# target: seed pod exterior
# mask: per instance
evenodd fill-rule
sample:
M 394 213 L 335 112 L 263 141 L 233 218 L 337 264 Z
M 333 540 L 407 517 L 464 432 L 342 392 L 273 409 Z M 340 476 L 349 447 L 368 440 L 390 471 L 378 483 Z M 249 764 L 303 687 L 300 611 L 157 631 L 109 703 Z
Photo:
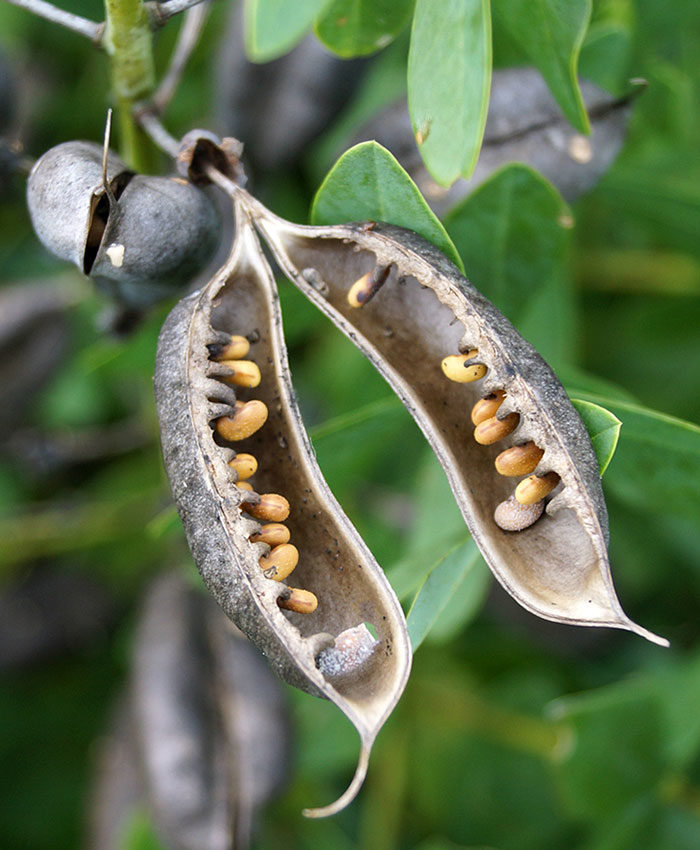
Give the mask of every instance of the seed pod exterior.
M 496 308 L 436 248 L 412 232 L 382 223 L 308 227 L 291 224 L 264 212 L 255 221 L 287 276 L 353 341 L 383 375 L 417 421 L 442 464 L 469 529 L 493 573 L 513 597 L 531 612 L 558 622 L 625 628 L 663 645 L 667 642 L 631 621 L 621 608 L 612 583 L 607 552 L 608 524 L 597 461 L 586 429 L 553 371 Z M 543 517 L 516 535 L 504 532 L 493 519 L 496 506 L 511 495 L 512 483 L 497 473 L 493 460 L 506 445 L 483 446 L 474 441 L 468 413 L 482 395 L 501 390 L 507 393 L 497 415 L 520 414 L 513 441 L 533 441 L 545 451 L 536 473 L 557 472 L 564 485 L 547 504 Z M 433 379 L 445 352 L 474 349 L 489 372 L 476 386 Z M 395 265 L 396 274 L 361 311 L 347 305 L 346 291 L 374 263 L 379 266 Z M 327 286 L 323 295 L 309 285 L 301 271 L 312 268 Z
M 27 202 L 34 230 L 44 246 L 58 257 L 71 262 L 83 272 L 86 246 L 95 208 L 104 194 L 102 178 L 102 146 L 89 141 L 70 141 L 58 145 L 45 152 L 33 166 L 27 182 Z M 126 166 L 116 155 L 110 152 L 107 161 L 107 180 L 113 187 L 119 180 L 127 179 L 130 175 Z
M 117 299 L 135 307 L 142 307 L 166 297 L 191 280 L 210 258 L 219 242 L 220 220 L 216 207 L 206 192 L 183 179 L 135 174 L 119 197 L 116 210 L 111 211 L 101 243 L 90 272 L 99 287 Z
M 382 572 L 334 498 L 320 472 L 293 395 L 274 279 L 250 222 L 239 207 L 235 242 L 230 258 L 206 288 L 182 300 L 171 313 L 162 329 L 157 356 L 155 386 L 165 466 L 194 559 L 203 579 L 227 615 L 248 635 L 283 679 L 315 695 L 329 698 L 349 717 L 361 736 L 362 746 L 356 774 L 349 788 L 333 805 L 306 813 L 313 817 L 332 814 L 345 806 L 356 794 L 365 776 L 372 741 L 402 692 L 410 667 L 411 654 L 403 611 Z M 269 421 L 239 447 L 257 457 L 256 491 L 283 492 L 291 506 L 288 524 L 300 557 L 293 578 L 309 613 L 282 610 L 296 591 L 264 577 L 258 562 L 268 547 L 248 539 L 260 530 L 260 523 L 240 509 L 252 495 L 236 488 L 228 464 L 232 452 L 213 441 L 211 422 L 232 412 L 238 390 L 220 381 L 221 365 L 213 361 L 207 347 L 256 328 L 260 334 L 249 355 L 261 368 L 262 380 L 254 395 L 268 405 Z M 339 633 L 368 621 L 377 629 L 378 643 L 367 663 L 340 683 L 330 683 L 316 666 L 316 657 Z M 318 600 L 316 610 L 307 600 Z

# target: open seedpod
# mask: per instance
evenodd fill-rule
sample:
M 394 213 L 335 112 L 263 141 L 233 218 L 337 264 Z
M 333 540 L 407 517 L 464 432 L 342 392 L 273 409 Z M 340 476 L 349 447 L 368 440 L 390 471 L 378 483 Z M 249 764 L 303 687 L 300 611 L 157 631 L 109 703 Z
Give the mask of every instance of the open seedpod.
M 529 611 L 554 622 L 628 629 L 664 646 L 667 642 L 631 621 L 621 608 L 612 583 L 607 552 L 608 532 L 607 516 L 596 457 L 582 421 L 552 370 L 500 312 L 434 247 L 409 230 L 373 223 L 318 227 L 298 226 L 277 218 L 255 202 L 257 225 L 287 276 L 359 347 L 386 379 L 417 421 L 442 464 L 466 523 L 491 570 L 509 593 Z
M 359 762 L 351 785 L 337 801 L 326 808 L 307 811 L 310 816 L 333 815 L 353 799 L 365 776 L 370 749 L 377 733 L 398 700 L 408 677 L 411 657 L 403 611 L 378 565 L 333 497 L 318 468 L 293 395 L 274 280 L 245 207 L 236 204 L 237 233 L 229 260 L 204 289 L 182 300 L 168 317 L 159 339 L 155 384 L 165 464 L 194 559 L 204 580 L 223 609 L 267 657 L 283 679 L 311 693 L 332 700 L 355 725 L 363 742 Z

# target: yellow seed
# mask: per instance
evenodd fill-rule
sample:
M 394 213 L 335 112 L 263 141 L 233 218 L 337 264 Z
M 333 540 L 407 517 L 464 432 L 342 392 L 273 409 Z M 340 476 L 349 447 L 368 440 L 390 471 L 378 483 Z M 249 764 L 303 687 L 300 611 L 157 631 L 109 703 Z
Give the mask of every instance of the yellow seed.
M 216 420 L 215 427 L 218 434 L 225 440 L 233 442 L 247 438 L 256 432 L 267 420 L 268 412 L 266 405 L 262 401 L 256 400 L 246 402 L 236 402 L 234 416 L 222 416 Z
M 516 411 L 508 414 L 502 419 L 492 417 L 481 422 L 476 427 L 474 431 L 474 438 L 480 445 L 490 445 L 502 439 L 514 431 L 518 424 L 520 416 Z
M 495 468 L 502 476 L 517 476 L 526 475 L 534 471 L 544 454 L 544 450 L 540 449 L 532 440 L 523 444 L 514 446 L 500 453 L 495 460 Z
M 506 395 L 503 390 L 498 390 L 488 394 L 478 401 L 474 406 L 472 410 L 471 417 L 472 421 L 475 426 L 486 420 L 495 416 Z
M 558 485 L 560 478 L 556 472 L 549 472 L 542 476 L 538 476 L 532 475 L 520 482 L 517 486 L 514 494 L 517 501 L 523 505 L 531 505 L 541 500 L 546 496 Z
M 299 553 L 297 549 L 294 545 L 287 543 L 274 547 L 267 555 L 263 556 L 259 559 L 259 564 L 264 573 L 265 577 L 277 581 L 283 581 L 295 568 L 299 559 Z
M 273 522 L 282 522 L 289 516 L 290 506 L 286 498 L 278 494 L 270 493 L 272 494 L 261 494 L 260 500 L 257 504 L 253 504 L 246 502 L 240 506 L 257 519 Z
M 290 588 L 290 594 L 288 598 L 278 598 L 277 602 L 280 608 L 306 614 L 312 613 L 316 610 L 318 603 L 316 596 L 309 591 L 301 589 Z
M 385 282 L 389 274 L 390 266 L 376 266 L 357 280 L 348 291 L 347 296 L 347 300 L 351 307 L 357 308 L 361 307 L 372 298 Z
M 258 466 L 256 458 L 252 455 L 247 453 L 239 453 L 227 464 L 230 468 L 237 472 L 238 480 L 242 481 L 247 479 L 254 475 L 257 470 Z
M 441 366 L 442 370 L 446 377 L 455 382 L 464 383 L 473 382 L 479 380 L 485 376 L 487 372 L 487 367 L 482 363 L 470 364 L 466 363 L 478 352 L 474 351 L 470 351 L 465 355 L 449 355 L 442 360 Z
M 240 489 L 242 489 L 251 492 L 253 491 L 253 487 L 251 483 L 247 481 L 240 481 L 235 484 Z
M 229 343 L 224 345 L 215 347 L 213 359 L 217 361 L 231 360 L 244 358 L 249 353 L 250 345 L 248 341 L 245 337 L 238 335 L 232 335 Z
M 249 538 L 251 542 L 255 543 L 260 542 L 265 543 L 272 547 L 287 543 L 290 538 L 290 531 L 286 526 L 280 523 L 268 523 L 261 526 L 260 532 L 254 534 Z
M 544 509 L 544 501 L 539 501 L 530 505 L 524 505 L 520 503 L 512 496 L 509 499 L 499 504 L 496 508 L 494 514 L 494 519 L 497 525 L 504 530 L 509 531 L 521 531 L 528 527 L 538 520 L 542 514 Z
M 252 361 L 239 359 L 237 360 L 225 360 L 220 362 L 232 370 L 230 375 L 222 376 L 222 380 L 227 383 L 242 387 L 251 388 L 257 387 L 260 383 L 261 379 L 261 375 L 259 367 Z

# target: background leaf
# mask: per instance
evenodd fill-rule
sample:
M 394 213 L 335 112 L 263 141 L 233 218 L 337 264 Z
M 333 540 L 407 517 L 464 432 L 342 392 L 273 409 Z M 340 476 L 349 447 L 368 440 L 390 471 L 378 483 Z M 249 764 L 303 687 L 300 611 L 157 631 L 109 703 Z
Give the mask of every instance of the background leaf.
M 494 6 L 494 14 L 513 40 L 524 50 L 530 60 L 541 72 L 569 121 L 583 133 L 589 132 L 589 124 L 578 83 L 577 70 L 579 53 L 583 42 L 591 12 L 591 0 L 499 0 Z
M 413 9 L 413 0 L 333 0 L 332 4 L 316 22 L 315 31 L 319 39 L 330 49 L 342 57 L 351 57 L 373 53 L 389 44 L 400 30 L 409 22 Z
M 334 224 L 342 222 L 372 220 L 386 222 L 413 230 L 435 245 L 462 269 L 461 260 L 443 226 L 431 211 L 410 177 L 387 150 L 372 142 L 365 142 L 350 149 L 337 162 L 326 177 L 314 199 L 311 214 L 312 222 L 319 224 Z
M 601 476 L 605 473 L 617 446 L 622 422 L 607 409 L 594 403 L 572 398 L 572 402 L 582 419 L 591 439 L 598 461 Z
M 421 154 L 430 173 L 439 184 L 447 186 L 460 176 L 468 177 L 475 166 L 482 140 L 488 106 L 491 72 L 491 32 L 489 0 L 443 0 L 437 14 L 435 4 L 429 0 L 417 0 L 414 16 L 408 65 L 408 100 L 413 128 Z
M 505 314 L 545 357 L 557 364 L 572 355 L 574 310 L 565 270 L 573 221 L 570 210 L 554 187 L 529 167 L 514 163 L 499 170 L 446 216 L 445 225 L 464 261 L 467 277 Z
M 324 12 L 331 0 L 295 0 L 291 3 L 284 0 L 245 0 L 245 37 L 246 51 L 250 59 L 257 62 L 265 62 L 282 55 L 292 48 L 310 28 L 315 18 Z

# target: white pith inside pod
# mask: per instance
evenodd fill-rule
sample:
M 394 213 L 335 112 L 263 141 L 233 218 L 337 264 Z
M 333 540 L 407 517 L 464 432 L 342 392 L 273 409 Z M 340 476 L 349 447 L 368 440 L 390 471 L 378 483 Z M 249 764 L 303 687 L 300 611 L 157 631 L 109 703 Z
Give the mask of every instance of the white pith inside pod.
M 627 629 L 663 646 L 666 641 L 634 623 L 622 610 L 612 583 L 607 552 L 608 533 L 607 516 L 596 458 L 587 432 L 555 374 L 501 313 L 434 247 L 410 231 L 376 223 L 313 227 L 293 225 L 256 206 L 256 224 L 286 275 L 361 349 L 387 380 L 422 429 L 443 466 L 466 523 L 496 578 L 522 606 L 543 618 L 564 623 Z M 493 511 L 513 494 L 514 479 L 497 474 L 494 458 L 507 447 L 531 440 L 545 452 L 534 473 L 556 472 L 562 480 L 547 500 L 543 515 L 522 531 L 506 531 L 495 523 Z M 490 446 L 475 442 L 469 413 L 481 397 L 500 389 L 507 394 L 496 415 L 500 420 L 517 411 L 520 423 L 511 434 Z M 445 379 L 440 368 L 444 356 L 476 350 L 475 362 L 485 364 L 487 372 L 484 378 L 464 384 Z M 376 268 L 390 270 L 381 286 L 359 309 L 348 303 L 348 293 L 356 282 Z
M 319 470 L 293 395 L 274 280 L 249 218 L 238 207 L 236 240 L 229 260 L 206 288 L 180 302 L 167 319 L 159 340 L 155 384 L 165 463 L 174 495 L 193 555 L 204 581 L 228 616 L 246 633 L 285 680 L 309 692 L 332 700 L 356 726 L 362 740 L 360 759 L 350 788 L 332 805 L 306 812 L 313 817 L 336 813 L 353 799 L 363 781 L 373 740 L 399 698 L 408 677 L 411 657 L 405 622 L 399 603 L 378 565 L 332 495 Z M 291 543 L 299 549 L 299 563 L 286 584 L 313 592 L 319 600 L 315 612 L 307 615 L 280 610 L 276 600 L 288 592 L 285 584 L 264 577 L 258 560 L 270 551 L 268 544 L 249 542 L 262 525 L 241 509 L 242 501 L 256 499 L 255 493 L 279 493 L 289 500 Z M 211 348 L 223 343 L 233 335 L 247 336 L 251 343 L 247 357 L 259 367 L 262 381 L 254 388 L 231 388 L 221 378 L 231 371 L 211 359 Z M 229 445 L 213 434 L 213 421 L 231 414 L 234 401 L 262 400 L 268 409 L 268 420 L 251 436 Z M 318 661 L 333 653 L 336 637 L 343 651 L 348 630 L 372 623 L 378 636 L 366 652 L 337 654 L 336 664 Z M 236 487 L 236 473 L 228 464 L 236 452 L 253 454 L 259 466 L 249 480 L 255 492 Z

